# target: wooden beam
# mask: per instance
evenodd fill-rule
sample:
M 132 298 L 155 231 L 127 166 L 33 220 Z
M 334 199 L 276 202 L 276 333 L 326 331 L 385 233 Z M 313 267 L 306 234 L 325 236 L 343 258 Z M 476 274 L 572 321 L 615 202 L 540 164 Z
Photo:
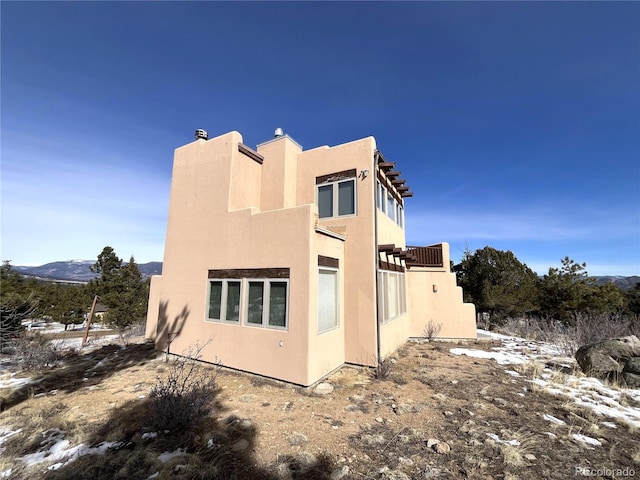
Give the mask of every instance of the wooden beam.
M 388 171 L 390 172 L 386 172 L 386 176 L 390 178 L 393 177 L 397 177 L 401 175 L 401 172 L 399 171 Z
M 406 181 L 405 179 L 395 179 L 390 182 L 394 185 L 401 185 L 407 182 Z
M 393 162 L 379 162 L 378 164 L 379 168 L 385 170 L 389 170 L 395 167 L 395 163 Z
M 406 198 L 407 197 L 413 197 L 413 192 L 404 192 L 400 194 L 402 195 L 401 196 Z
M 378 251 L 381 252 L 388 252 L 392 251 L 396 248 L 395 245 L 396 244 L 380 244 L 382 245 L 378 245 Z

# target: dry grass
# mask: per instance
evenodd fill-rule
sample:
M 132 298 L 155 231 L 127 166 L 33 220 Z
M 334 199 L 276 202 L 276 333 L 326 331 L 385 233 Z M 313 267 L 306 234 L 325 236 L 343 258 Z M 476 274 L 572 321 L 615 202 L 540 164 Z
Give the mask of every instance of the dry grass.
M 601 418 L 566 400 L 530 389 L 529 376 L 539 375 L 542 367 L 534 365 L 522 367 L 527 377 L 509 377 L 495 362 L 450 355 L 440 342 L 409 343 L 397 356 L 387 379 L 373 380 L 367 368 L 342 368 L 326 380 L 334 386 L 334 392 L 323 396 L 295 387 L 225 370 L 219 373 L 218 408 L 187 432 L 159 433 L 157 438 L 144 439 L 146 410 L 152 405 L 148 396 L 157 376 L 168 367 L 155 359 L 155 352 L 129 357 L 135 346 L 79 355 L 70 363 L 43 380 L 50 390 L 46 391 L 40 383 L 33 392 L 44 396 L 23 396 L 0 415 L 0 426 L 25 429 L 13 439 L 7 439 L 0 463 L 2 469 L 13 468 L 12 476 L 19 480 L 60 480 L 145 479 L 157 472 L 159 479 L 250 478 L 259 480 L 328 478 L 342 467 L 349 467 L 347 478 L 423 478 L 427 474 L 443 478 L 569 478 L 573 473 L 573 466 L 581 464 L 588 448 L 571 439 L 571 433 L 583 432 L 607 439 L 611 445 L 587 451 L 593 465 L 623 464 L 640 458 L 640 431 L 596 427 Z M 18 459 L 37 448 L 43 432 L 55 428 L 66 431 L 72 445 L 94 446 L 106 440 L 123 442 L 128 447 L 99 456 L 85 456 L 55 471 L 46 471 L 46 462 L 27 469 Z M 440 455 L 425 444 L 431 437 L 450 444 L 451 452 Z M 158 454 L 186 448 L 185 455 L 163 464 L 158 459 Z M 555 425 L 541 418 L 544 411 L 568 420 L 568 425 Z M 501 440 L 519 440 L 519 445 L 485 442 L 488 433 L 499 434 Z M 88 371 L 97 373 L 78 385 L 62 374 L 85 376 Z M 93 370 L 93 365 L 106 358 L 111 370 Z M 58 379 L 58 393 L 52 394 L 52 378 Z M 547 436 L 547 431 L 557 432 L 557 438 Z M 524 458 L 530 452 L 538 461 Z M 519 395 L 527 387 L 525 398 Z

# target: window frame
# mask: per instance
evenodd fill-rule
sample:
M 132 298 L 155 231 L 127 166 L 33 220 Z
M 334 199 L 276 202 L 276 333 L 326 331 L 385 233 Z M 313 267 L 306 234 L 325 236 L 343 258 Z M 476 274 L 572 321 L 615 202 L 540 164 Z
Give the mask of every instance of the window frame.
M 384 325 L 407 314 L 406 283 L 405 273 L 387 270 L 379 270 L 378 288 L 379 288 L 378 296 L 379 300 L 379 309 L 382 314 L 382 324 Z M 393 303 L 397 310 L 395 315 L 391 317 L 389 311 L 390 303 L 389 298 L 391 294 L 389 287 L 392 283 L 389 280 L 389 276 L 397 277 L 393 282 L 395 286 L 393 294 L 394 298 Z
M 290 289 L 290 283 L 289 278 L 208 278 L 207 285 L 206 308 L 205 322 L 226 324 L 231 325 L 240 325 L 250 327 L 265 328 L 276 330 L 287 331 L 289 327 Z M 274 325 L 270 324 L 271 288 L 272 283 L 282 283 L 286 285 L 284 326 Z M 262 296 L 262 316 L 260 324 L 249 322 L 249 298 L 250 290 L 249 286 L 250 282 L 257 283 L 262 283 L 263 287 Z M 239 283 L 240 287 L 238 307 L 238 320 L 227 320 L 229 282 L 234 283 Z M 211 318 L 211 286 L 214 283 L 222 282 L 220 306 L 220 318 Z
M 316 198 L 316 204 L 318 208 L 319 219 L 341 218 L 355 216 L 357 216 L 358 211 L 357 204 L 357 184 L 355 176 L 332 181 L 328 181 L 316 184 L 315 194 Z M 340 209 L 339 194 L 339 185 L 352 181 L 353 185 L 353 213 L 339 214 Z M 320 216 L 319 192 L 321 188 L 331 186 L 332 196 L 332 215 L 328 216 Z
M 320 299 L 318 294 L 317 315 L 316 316 L 317 335 L 321 335 L 335 330 L 340 328 L 340 286 L 339 269 L 325 266 L 318 266 L 318 293 L 320 290 L 320 276 L 321 272 L 331 272 L 335 278 L 334 290 L 335 298 L 335 324 L 327 328 L 323 329 L 320 328 Z
M 226 278 L 209 278 L 207 284 L 207 309 L 205 321 L 219 323 L 234 325 L 240 325 L 243 313 L 243 307 L 242 294 L 243 284 L 242 279 Z M 238 283 L 240 284 L 240 288 L 238 310 L 238 320 L 227 320 L 228 298 L 228 286 L 229 282 Z M 222 283 L 221 289 L 220 308 L 220 318 L 211 318 L 211 287 L 214 282 L 217 283 Z
M 246 286 L 244 295 L 242 295 L 243 302 L 245 306 L 242 325 L 249 327 L 265 328 L 284 331 L 288 330 L 289 324 L 289 313 L 290 285 L 289 278 L 244 278 L 243 280 Z M 271 293 L 271 283 L 283 283 L 286 285 L 285 308 L 285 326 L 272 325 L 269 323 L 270 319 Z M 249 295 L 250 291 L 249 284 L 250 282 L 263 284 L 262 307 L 262 320 L 261 324 L 249 322 Z

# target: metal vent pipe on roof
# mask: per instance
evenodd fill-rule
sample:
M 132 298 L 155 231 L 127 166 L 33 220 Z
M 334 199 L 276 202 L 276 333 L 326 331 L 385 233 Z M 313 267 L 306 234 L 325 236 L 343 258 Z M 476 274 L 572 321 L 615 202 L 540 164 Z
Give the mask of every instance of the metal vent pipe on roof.
M 279 137 L 284 136 L 284 132 L 282 128 L 276 128 L 274 134 L 274 138 L 275 138 Z
M 196 129 L 195 132 L 195 138 L 196 140 L 201 139 L 208 140 L 208 133 L 206 130 L 202 129 Z

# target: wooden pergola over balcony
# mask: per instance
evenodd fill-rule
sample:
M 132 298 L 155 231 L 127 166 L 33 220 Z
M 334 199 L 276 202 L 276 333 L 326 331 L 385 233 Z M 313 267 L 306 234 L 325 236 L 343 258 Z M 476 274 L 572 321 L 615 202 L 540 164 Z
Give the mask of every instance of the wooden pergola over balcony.
M 444 267 L 442 244 L 421 247 L 417 246 L 407 246 L 405 250 L 392 244 L 382 244 L 378 246 L 378 252 L 383 253 L 387 256 L 387 260 L 391 256 L 396 257 L 404 261 L 407 268 L 416 267 Z
M 412 255 L 415 259 L 407 259 L 406 261 L 407 267 L 444 267 L 442 244 L 438 244 L 434 245 L 421 247 L 417 246 L 407 246 L 406 251 Z

